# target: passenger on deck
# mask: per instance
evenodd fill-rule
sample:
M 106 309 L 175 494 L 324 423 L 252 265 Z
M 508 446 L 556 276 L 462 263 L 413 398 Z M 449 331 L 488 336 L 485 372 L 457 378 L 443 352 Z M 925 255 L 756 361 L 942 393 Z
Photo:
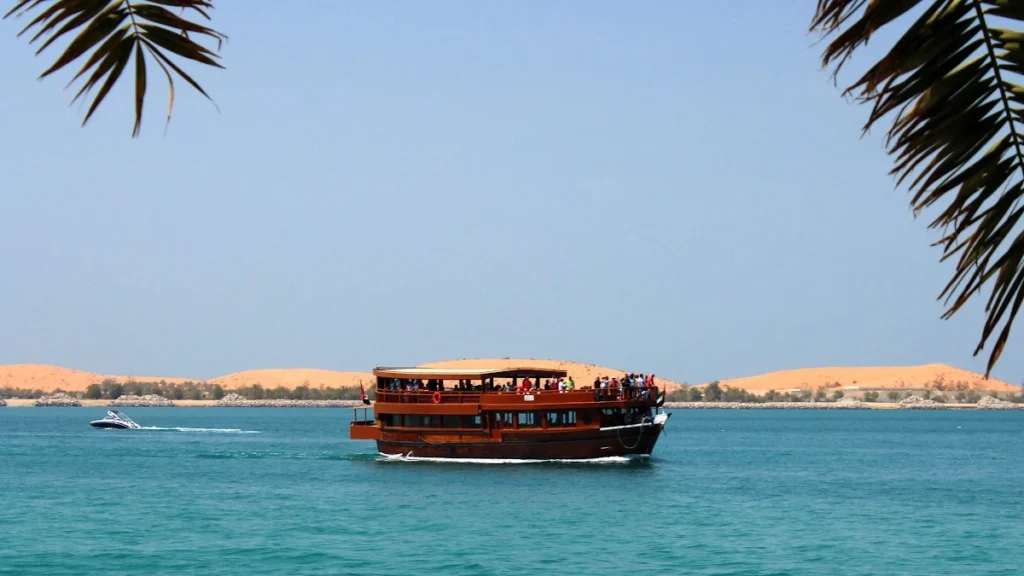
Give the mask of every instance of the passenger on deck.
M 566 390 L 571 391 L 575 389 L 575 384 L 570 374 L 566 382 Z

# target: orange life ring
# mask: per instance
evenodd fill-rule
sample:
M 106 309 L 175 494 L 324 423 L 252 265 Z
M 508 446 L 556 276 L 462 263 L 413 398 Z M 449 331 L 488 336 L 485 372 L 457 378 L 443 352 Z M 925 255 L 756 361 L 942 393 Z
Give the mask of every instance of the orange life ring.
M 442 399 L 441 393 L 437 391 L 435 391 L 432 396 L 433 403 L 438 404 L 441 402 L 441 397 Z

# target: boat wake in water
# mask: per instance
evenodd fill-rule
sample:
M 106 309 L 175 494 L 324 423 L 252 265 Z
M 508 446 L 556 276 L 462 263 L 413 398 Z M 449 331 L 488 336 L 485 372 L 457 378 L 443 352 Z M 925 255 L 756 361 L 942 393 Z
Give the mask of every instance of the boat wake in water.
M 379 453 L 379 461 L 386 462 L 422 462 L 468 464 L 593 464 L 626 464 L 649 461 L 650 455 L 613 456 L 585 459 L 521 459 L 479 458 L 447 458 L 417 457 L 406 454 L 389 454 Z
M 159 431 L 195 432 L 220 433 L 253 434 L 259 433 L 259 431 L 238 429 L 236 428 L 204 428 L 182 427 L 163 427 L 147 426 L 141 428 L 142 430 Z

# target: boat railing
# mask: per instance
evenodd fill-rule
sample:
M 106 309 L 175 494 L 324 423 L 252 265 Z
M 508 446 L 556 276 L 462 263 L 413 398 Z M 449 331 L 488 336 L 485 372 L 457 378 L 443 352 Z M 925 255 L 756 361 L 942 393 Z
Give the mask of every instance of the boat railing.
M 639 388 L 635 387 L 621 388 L 586 388 L 569 391 L 547 390 L 507 391 L 497 390 L 487 392 L 451 390 L 440 391 L 418 390 L 408 390 L 404 391 L 377 389 L 375 398 L 377 402 L 415 404 L 453 404 L 478 403 L 482 394 L 521 395 L 551 395 L 565 393 L 591 392 L 595 402 L 603 402 L 657 399 L 658 395 L 658 387 Z
M 595 401 L 613 401 L 624 400 L 628 401 L 633 400 L 642 400 L 655 399 L 659 396 L 657 387 L 617 387 L 615 388 L 602 388 L 594 389 Z
M 405 391 L 377 390 L 375 398 L 377 402 L 424 404 L 449 404 L 478 403 L 482 392 L 472 391 L 431 391 L 427 390 Z
M 363 426 L 371 426 L 375 424 L 374 419 L 369 416 L 369 411 L 373 408 L 365 407 L 355 407 L 353 410 L 353 419 L 350 425 Z M 362 418 L 360 418 L 360 410 L 361 412 Z

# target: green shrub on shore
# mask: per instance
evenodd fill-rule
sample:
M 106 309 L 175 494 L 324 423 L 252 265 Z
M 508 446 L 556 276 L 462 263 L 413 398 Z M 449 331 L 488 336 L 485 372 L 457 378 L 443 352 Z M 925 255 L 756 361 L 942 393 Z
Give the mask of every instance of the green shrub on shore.
M 169 383 L 163 380 L 154 382 L 131 381 L 123 383 L 109 378 L 100 383 L 95 383 L 88 386 L 85 392 L 71 393 L 76 397 L 95 400 L 115 400 L 121 396 L 132 395 L 140 396 L 155 395 L 174 400 L 221 400 L 227 393 L 221 385 L 204 382 L 187 381 L 180 383 Z M 231 391 L 251 400 L 270 399 L 319 400 L 360 400 L 360 388 L 333 388 L 327 387 L 311 388 L 307 382 L 292 389 L 281 386 L 271 389 L 264 389 L 259 383 Z M 7 387 L 0 389 L 0 398 L 13 398 L 36 399 L 46 394 L 40 389 L 33 390 Z M 368 398 L 373 399 L 373 390 L 371 386 L 366 389 Z
M 46 394 L 41 389 L 30 389 L 10 387 L 0 387 L 0 398 L 5 399 L 36 399 Z
M 981 399 L 982 395 L 975 391 L 962 391 L 962 390 L 956 393 L 955 398 L 958 403 L 967 404 L 972 404 L 976 403 Z

